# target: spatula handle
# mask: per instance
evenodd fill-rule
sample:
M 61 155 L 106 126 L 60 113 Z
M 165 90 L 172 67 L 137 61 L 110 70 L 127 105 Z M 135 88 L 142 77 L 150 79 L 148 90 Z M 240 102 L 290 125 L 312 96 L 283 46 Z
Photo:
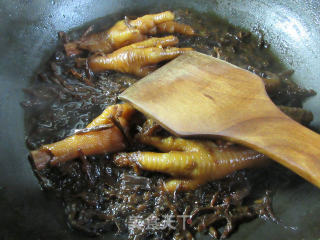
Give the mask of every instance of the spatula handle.
M 236 129 L 231 128 L 225 131 L 224 135 L 232 136 L 232 140 L 243 144 L 265 154 L 274 160 L 285 166 L 315 185 L 320 187 L 320 135 L 299 124 L 283 114 L 281 113 L 276 117 L 269 117 L 254 119 L 241 123 L 241 126 L 237 125 Z

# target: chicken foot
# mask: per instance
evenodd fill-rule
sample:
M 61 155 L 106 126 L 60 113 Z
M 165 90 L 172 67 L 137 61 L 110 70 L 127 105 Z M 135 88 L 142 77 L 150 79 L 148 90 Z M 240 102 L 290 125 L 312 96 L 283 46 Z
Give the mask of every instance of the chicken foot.
M 84 129 L 75 134 L 60 141 L 42 146 L 38 149 L 31 152 L 31 157 L 36 168 L 36 169 L 40 170 L 44 168 L 48 165 L 55 165 L 81 156 L 82 155 L 90 155 L 122 151 L 126 148 L 126 140 L 124 135 L 129 131 L 129 122 L 135 110 L 128 104 L 119 104 L 117 105 L 113 105 L 108 107 Z
M 181 54 L 193 50 L 190 48 L 177 48 L 173 47 L 167 48 L 162 48 L 174 45 L 178 43 L 178 39 L 173 36 L 170 36 L 162 38 L 151 38 L 141 42 L 132 44 L 128 46 L 119 49 L 110 54 L 106 55 L 98 56 L 93 56 L 88 59 L 88 64 L 90 68 L 93 72 L 98 72 L 108 70 L 113 70 L 125 73 L 127 73 L 142 77 L 146 75 L 152 71 L 156 69 L 156 64 L 162 61 L 170 60 L 176 57 Z
M 115 164 L 122 167 L 127 166 L 131 166 L 137 169 L 160 172 L 168 174 L 173 177 L 164 184 L 164 189 L 170 192 L 178 190 L 192 190 L 209 181 L 220 179 L 237 170 L 264 165 L 268 161 L 266 156 L 255 151 L 241 146 L 232 146 L 222 149 L 217 146 L 214 142 L 205 140 L 190 140 L 172 137 L 163 138 L 155 136 L 148 136 L 140 135 L 137 139 L 141 142 L 155 147 L 165 153 L 145 152 L 121 153 L 115 155 L 114 160 Z
M 183 24 L 177 23 L 173 21 L 175 17 L 171 11 L 166 11 L 161 13 L 146 15 L 133 20 L 125 19 L 117 22 L 113 27 L 106 31 L 86 36 L 77 41 L 72 42 L 65 44 L 65 50 L 68 56 L 77 55 L 83 50 L 87 50 L 90 52 L 100 52 L 109 53 L 124 46 L 147 39 L 147 35 L 166 32 L 172 33 L 176 32 L 188 35 L 193 35 L 194 31 L 191 27 Z

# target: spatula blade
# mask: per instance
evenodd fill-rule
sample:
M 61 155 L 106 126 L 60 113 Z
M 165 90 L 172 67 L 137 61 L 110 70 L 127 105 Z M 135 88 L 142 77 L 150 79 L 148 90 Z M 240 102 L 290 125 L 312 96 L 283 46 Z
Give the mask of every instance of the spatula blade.
M 129 102 L 140 111 L 158 121 L 161 125 L 174 134 L 182 136 L 188 136 L 213 134 L 215 133 L 219 135 L 224 129 L 231 126 L 236 122 L 242 120 L 244 116 L 256 115 L 255 106 L 258 101 L 264 101 L 268 98 L 262 80 L 257 76 L 247 71 L 219 59 L 208 56 L 204 54 L 193 51 L 180 56 L 139 81 L 122 93 L 119 98 Z M 245 103 L 240 99 L 246 99 Z

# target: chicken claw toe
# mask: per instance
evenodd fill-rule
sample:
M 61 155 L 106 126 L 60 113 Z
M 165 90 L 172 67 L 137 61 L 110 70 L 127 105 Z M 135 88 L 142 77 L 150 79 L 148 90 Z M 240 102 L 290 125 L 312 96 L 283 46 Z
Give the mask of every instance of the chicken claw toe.
M 172 179 L 165 182 L 162 187 L 165 191 L 169 192 L 182 191 L 194 190 L 195 189 L 204 183 L 205 182 L 200 181 L 197 179 Z
M 191 26 L 173 21 L 168 21 L 159 24 L 149 30 L 149 34 L 154 35 L 154 34 L 165 33 L 178 33 L 191 36 L 195 34 L 195 32 L 193 28 Z
M 156 14 L 153 14 L 145 15 L 134 20 L 131 20 L 128 22 L 130 26 L 134 27 L 135 29 L 139 30 L 139 32 L 143 34 L 147 34 L 149 31 L 151 29 L 157 25 L 162 23 L 174 20 L 175 16 L 173 15 L 175 14 L 170 11 L 167 11 Z
M 140 42 L 134 43 L 120 49 L 125 50 L 137 48 L 141 48 L 158 47 L 162 47 L 162 48 L 171 46 L 175 46 L 179 41 L 177 37 L 171 35 L 171 36 L 162 37 L 160 38 L 154 37 Z
M 194 162 L 192 157 L 186 153 L 180 152 L 175 152 L 174 151 L 167 153 L 143 152 L 125 153 L 116 154 L 114 158 L 114 162 L 117 166 L 122 167 L 129 166 L 133 167 L 138 166 L 140 169 L 148 171 L 154 171 L 159 172 L 168 173 L 173 176 L 186 176 L 186 177 L 191 175 L 193 170 L 196 166 L 195 160 Z

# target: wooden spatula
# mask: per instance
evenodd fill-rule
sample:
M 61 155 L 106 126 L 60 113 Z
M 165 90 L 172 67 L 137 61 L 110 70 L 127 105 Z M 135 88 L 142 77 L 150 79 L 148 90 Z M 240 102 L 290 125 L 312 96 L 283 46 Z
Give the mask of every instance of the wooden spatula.
M 316 133 L 293 121 L 279 110 L 272 102 L 266 93 L 263 81 L 256 75 L 226 62 L 197 52 L 190 52 L 179 57 L 155 71 L 129 88 L 120 95 L 120 99 L 127 101 L 140 111 L 158 121 L 162 126 L 175 135 L 186 137 L 201 137 L 212 138 L 218 136 L 244 145 L 261 152 L 295 172 L 320 188 L 320 136 Z

